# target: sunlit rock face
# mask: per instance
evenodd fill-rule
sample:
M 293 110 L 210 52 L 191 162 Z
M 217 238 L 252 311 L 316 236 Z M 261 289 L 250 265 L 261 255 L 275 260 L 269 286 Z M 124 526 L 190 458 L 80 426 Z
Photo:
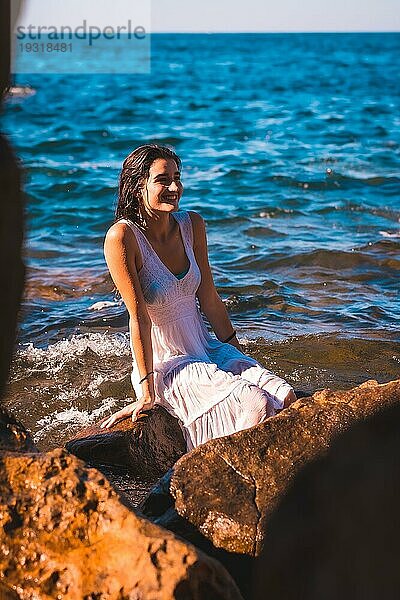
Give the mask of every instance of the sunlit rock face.
M 26 454 L 4 453 L 1 458 L 0 481 L 0 529 L 1 533 L 0 574 L 5 587 L 11 593 L 16 592 L 18 598 L 39 597 L 45 599 L 64 597 L 75 599 L 105 597 L 110 599 L 137 598 L 214 598 L 239 599 L 240 595 L 234 583 L 223 567 L 171 533 L 134 514 L 122 505 L 116 493 L 101 474 L 94 469 L 87 469 L 82 462 L 65 451 L 58 449 L 44 454 Z
M 218 557 L 229 570 L 244 591 L 249 592 L 253 559 L 259 555 L 264 545 L 271 516 L 289 487 L 294 476 L 306 465 L 325 454 L 334 440 L 356 422 L 386 407 L 400 403 L 400 380 L 380 385 L 373 381 L 349 390 L 334 392 L 327 390 L 319 391 L 311 397 L 299 400 L 278 415 L 251 429 L 223 438 L 212 440 L 194 450 L 180 459 L 174 467 L 157 485 L 142 505 L 143 513 L 151 519 Z

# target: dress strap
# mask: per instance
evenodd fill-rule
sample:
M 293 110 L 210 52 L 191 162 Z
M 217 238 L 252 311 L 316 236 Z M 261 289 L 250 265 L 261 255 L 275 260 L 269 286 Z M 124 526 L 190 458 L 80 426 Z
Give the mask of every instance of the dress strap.
M 174 218 L 179 222 L 185 248 L 185 249 L 189 248 L 193 252 L 193 242 L 194 238 L 191 218 L 188 211 L 178 211 L 174 214 Z M 137 241 L 142 257 L 142 263 L 147 256 L 155 254 L 155 252 L 150 243 L 139 227 L 129 219 L 123 218 L 118 221 L 121 222 L 125 222 L 133 232 Z
M 133 233 L 136 239 L 140 252 L 142 260 L 142 264 L 144 264 L 146 258 L 149 253 L 149 249 L 147 245 L 148 242 L 144 235 L 136 225 L 129 219 L 125 218 L 121 218 L 118 222 L 122 222 L 127 224 Z

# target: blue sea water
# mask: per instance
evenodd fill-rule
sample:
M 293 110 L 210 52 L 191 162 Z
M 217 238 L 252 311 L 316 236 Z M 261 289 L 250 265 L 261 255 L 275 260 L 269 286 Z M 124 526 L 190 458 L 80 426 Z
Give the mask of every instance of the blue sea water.
M 59 440 L 61 433 L 113 408 L 122 390 L 128 395 L 129 349 L 125 333 L 127 320 L 123 306 L 115 300 L 102 252 L 103 237 L 114 216 L 119 168 L 125 156 L 136 146 L 150 141 L 170 145 L 182 156 L 184 193 L 180 208 L 199 211 L 207 222 L 210 259 L 218 289 L 243 340 L 248 340 L 249 349 L 261 351 L 265 362 L 303 389 L 359 382 L 370 375 L 384 381 L 398 373 L 400 236 L 400 92 L 399 79 L 400 33 L 370 34 L 154 34 L 150 75 L 63 75 L 19 76 L 15 83 L 31 85 L 36 94 L 8 100 L 3 123 L 24 166 L 27 224 L 25 256 L 28 268 L 26 296 L 21 314 L 19 345 L 10 386 L 10 405 L 22 412 L 24 390 L 37 400 L 30 424 L 45 445 Z

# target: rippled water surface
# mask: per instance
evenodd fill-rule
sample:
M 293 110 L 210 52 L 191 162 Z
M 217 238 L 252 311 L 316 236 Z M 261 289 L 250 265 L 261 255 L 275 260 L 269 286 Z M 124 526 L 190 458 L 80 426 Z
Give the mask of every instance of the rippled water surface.
M 84 424 L 103 416 L 130 395 L 127 320 L 124 308 L 115 299 L 102 254 L 103 236 L 113 217 L 118 173 L 122 161 L 134 146 L 150 141 L 172 145 L 183 158 L 184 195 L 180 207 L 199 211 L 207 221 L 210 259 L 219 291 L 243 340 L 247 340 L 249 352 L 289 379 L 297 389 L 309 391 L 326 386 L 345 388 L 372 377 L 385 381 L 398 376 L 400 235 L 399 102 L 398 68 L 400 34 L 340 34 L 236 35 L 155 35 L 152 40 L 152 74 L 132 76 L 26 76 L 18 82 L 32 85 L 35 95 L 8 100 L 4 124 L 24 164 L 27 211 L 26 260 L 28 267 L 26 295 L 20 321 L 19 348 L 13 367 L 8 403 L 34 432 L 38 443 L 44 448 L 62 443 Z

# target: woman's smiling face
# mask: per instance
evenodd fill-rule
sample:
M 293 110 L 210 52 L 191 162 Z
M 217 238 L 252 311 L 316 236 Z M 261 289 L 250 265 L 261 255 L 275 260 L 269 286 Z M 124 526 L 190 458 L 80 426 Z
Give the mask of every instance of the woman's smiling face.
M 178 210 L 179 203 L 183 190 L 183 186 L 180 179 L 180 172 L 174 160 L 159 158 L 152 163 L 149 170 L 149 175 L 143 190 L 143 198 L 145 205 L 153 211 L 172 212 Z

